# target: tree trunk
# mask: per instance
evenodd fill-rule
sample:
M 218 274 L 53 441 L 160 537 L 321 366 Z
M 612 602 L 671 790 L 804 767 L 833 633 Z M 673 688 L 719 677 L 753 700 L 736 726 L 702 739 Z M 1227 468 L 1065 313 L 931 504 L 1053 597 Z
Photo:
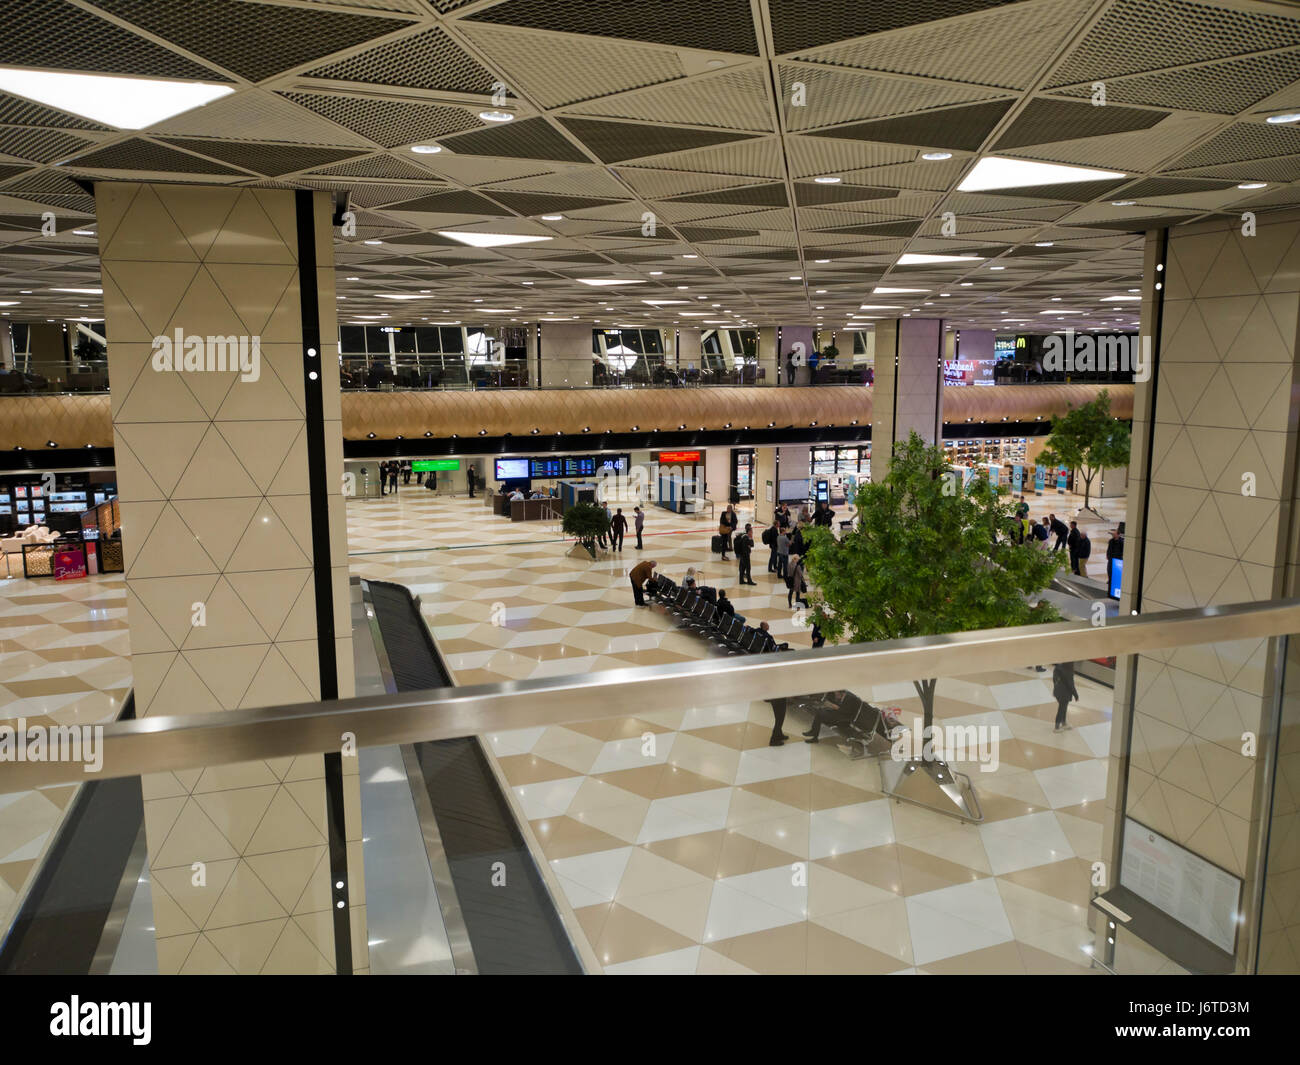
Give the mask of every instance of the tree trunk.
M 923 712 L 922 737 L 922 749 L 929 752 L 929 757 L 924 757 L 925 761 L 933 761 L 933 748 L 926 744 L 932 736 L 935 691 L 937 684 L 937 678 L 931 678 L 913 682 L 921 700 Z
M 1085 487 L 1085 500 L 1084 509 L 1090 509 L 1090 491 L 1092 480 L 1096 475 L 1096 471 L 1087 474 L 1082 467 L 1080 471 L 1083 475 Z

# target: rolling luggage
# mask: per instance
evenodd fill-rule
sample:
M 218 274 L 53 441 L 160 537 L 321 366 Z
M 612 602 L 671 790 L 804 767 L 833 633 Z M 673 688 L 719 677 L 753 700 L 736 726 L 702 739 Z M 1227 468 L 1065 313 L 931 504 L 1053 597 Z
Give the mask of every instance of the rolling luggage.
M 727 546 L 727 537 L 720 535 L 713 535 L 711 543 L 711 548 L 713 553 L 719 554 L 723 553 Z

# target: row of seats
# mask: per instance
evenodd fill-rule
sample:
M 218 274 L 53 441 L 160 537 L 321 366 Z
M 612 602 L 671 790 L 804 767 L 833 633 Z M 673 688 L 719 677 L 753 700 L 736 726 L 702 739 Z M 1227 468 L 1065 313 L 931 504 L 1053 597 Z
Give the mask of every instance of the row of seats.
M 834 727 L 856 759 L 872 752 L 884 753 L 889 750 L 896 726 L 886 716 L 883 710 L 862 699 L 851 691 L 840 690 L 803 697 L 792 701 L 791 708 L 805 713 L 821 723 L 822 727 Z
M 712 588 L 706 587 L 694 590 L 679 586 L 666 576 L 660 575 L 647 584 L 647 593 L 680 619 L 684 627 L 708 640 L 728 654 L 747 654 L 789 650 L 789 643 L 778 644 L 768 632 L 747 625 L 743 616 L 718 613 L 716 602 L 716 594 Z

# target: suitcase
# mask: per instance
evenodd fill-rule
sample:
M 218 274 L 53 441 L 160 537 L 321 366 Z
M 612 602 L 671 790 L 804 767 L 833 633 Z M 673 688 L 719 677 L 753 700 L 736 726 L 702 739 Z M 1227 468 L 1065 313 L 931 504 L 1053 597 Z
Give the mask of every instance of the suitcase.
M 727 537 L 719 535 L 712 536 L 711 548 L 713 553 L 721 554 L 725 551 L 727 544 Z

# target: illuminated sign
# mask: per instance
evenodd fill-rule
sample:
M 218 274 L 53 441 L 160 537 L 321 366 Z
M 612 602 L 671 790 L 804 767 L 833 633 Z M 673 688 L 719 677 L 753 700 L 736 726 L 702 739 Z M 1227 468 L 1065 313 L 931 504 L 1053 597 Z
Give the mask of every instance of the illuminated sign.
M 701 459 L 701 451 L 662 451 L 658 453 L 657 461 L 661 463 L 677 464 L 682 463 L 698 463 Z
M 418 472 L 449 471 L 459 470 L 460 466 L 459 460 L 451 459 L 435 459 L 431 460 L 415 460 L 412 464 L 413 471 Z

